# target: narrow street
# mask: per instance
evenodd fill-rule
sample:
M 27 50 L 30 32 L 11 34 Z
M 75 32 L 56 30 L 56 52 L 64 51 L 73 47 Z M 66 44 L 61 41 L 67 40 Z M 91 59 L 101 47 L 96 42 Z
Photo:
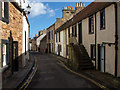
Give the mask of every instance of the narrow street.
M 32 52 L 32 54 L 35 58 L 37 62 L 38 66 L 38 68 L 35 75 L 27 88 L 99 88 L 87 80 L 84 79 L 76 75 L 75 75 L 61 66 L 55 57 L 49 54 L 41 54 L 36 52 Z

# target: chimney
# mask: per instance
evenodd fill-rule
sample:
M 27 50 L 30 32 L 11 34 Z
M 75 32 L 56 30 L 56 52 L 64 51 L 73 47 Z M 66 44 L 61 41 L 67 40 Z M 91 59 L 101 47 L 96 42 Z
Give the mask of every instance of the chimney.
M 32 40 L 32 35 L 31 38 Z
M 71 5 L 70 8 L 71 10 Z
M 80 4 L 80 7 L 82 7 L 82 1 Z
M 76 7 L 78 7 L 78 3 L 76 3 Z
M 39 35 L 35 34 L 35 38 L 36 37 Z
M 85 4 L 83 2 L 83 7 L 85 7 Z
M 73 11 L 73 6 L 72 9 Z
M 69 9 L 70 9 L 69 5 L 68 8 Z
M 56 21 L 59 22 L 60 20 L 60 18 L 56 18 Z

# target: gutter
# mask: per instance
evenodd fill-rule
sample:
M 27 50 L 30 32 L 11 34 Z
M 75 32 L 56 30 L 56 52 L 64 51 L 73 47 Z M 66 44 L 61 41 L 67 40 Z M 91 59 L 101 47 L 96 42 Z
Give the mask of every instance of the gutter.
M 117 16 L 117 3 L 115 3 L 115 76 L 117 76 L 117 67 L 118 65 L 117 66 L 118 58 L 118 29 Z

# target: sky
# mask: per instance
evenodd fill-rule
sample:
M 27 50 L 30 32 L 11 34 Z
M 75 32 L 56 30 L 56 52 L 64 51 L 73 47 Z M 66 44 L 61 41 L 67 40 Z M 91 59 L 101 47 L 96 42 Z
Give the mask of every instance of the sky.
M 70 6 L 74 8 L 72 9 L 75 9 L 76 3 L 77 2 L 39 2 L 35 3 L 37 2 L 33 2 L 31 3 L 30 4 L 31 8 L 30 13 L 28 16 L 29 21 L 30 25 L 30 38 L 31 36 L 34 37 L 36 33 L 37 35 L 38 33 L 38 31 L 43 30 L 47 28 L 56 22 L 56 18 L 61 18 L 62 16 L 62 8 L 65 7 L 72 5 Z M 85 6 L 89 5 L 91 2 L 85 2 Z

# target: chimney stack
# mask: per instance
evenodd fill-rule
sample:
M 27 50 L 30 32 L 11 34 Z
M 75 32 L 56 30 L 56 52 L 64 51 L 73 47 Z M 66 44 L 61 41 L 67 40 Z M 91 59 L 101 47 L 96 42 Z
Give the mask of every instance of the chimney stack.
M 31 38 L 32 40 L 32 35 Z
M 78 7 L 79 3 L 76 3 L 76 7 Z

